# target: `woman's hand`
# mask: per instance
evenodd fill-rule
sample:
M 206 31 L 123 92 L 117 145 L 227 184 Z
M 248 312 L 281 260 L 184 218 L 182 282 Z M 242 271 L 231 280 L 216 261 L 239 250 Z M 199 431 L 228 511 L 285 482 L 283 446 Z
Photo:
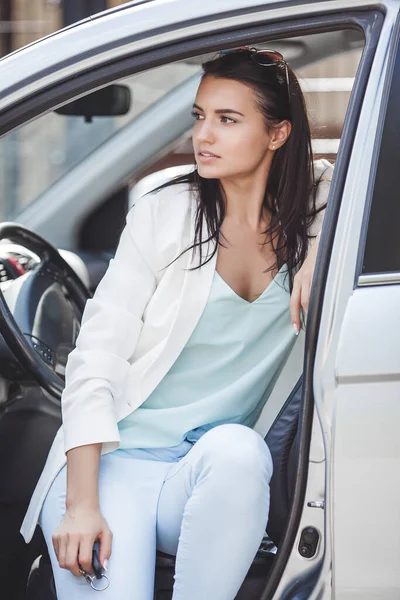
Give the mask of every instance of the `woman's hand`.
M 92 572 L 92 552 L 94 543 L 98 540 L 100 543 L 100 564 L 106 569 L 108 561 L 111 554 L 112 540 L 112 534 L 106 522 L 98 508 L 78 507 L 69 507 L 62 521 L 52 537 L 54 548 L 60 567 L 70 570 L 76 576 L 80 576 L 79 564 L 87 572 Z
M 320 235 L 319 233 L 307 256 L 302 266 L 294 277 L 293 288 L 291 295 L 290 304 L 291 319 L 295 333 L 298 335 L 301 327 L 301 322 L 300 317 L 302 308 L 307 312 L 308 310 L 311 288 L 318 250 Z

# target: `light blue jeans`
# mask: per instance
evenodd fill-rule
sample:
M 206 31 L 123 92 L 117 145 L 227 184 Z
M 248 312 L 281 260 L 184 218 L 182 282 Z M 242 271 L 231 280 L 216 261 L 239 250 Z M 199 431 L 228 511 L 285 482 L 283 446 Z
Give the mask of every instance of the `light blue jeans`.
M 113 534 L 113 543 L 108 572 L 111 586 L 99 596 L 100 600 L 153 600 L 155 560 L 156 548 L 167 553 L 176 555 L 176 569 L 172 600 L 234 600 L 252 562 L 264 534 L 269 512 L 269 484 L 272 473 L 272 459 L 268 448 L 261 436 L 245 425 L 225 424 L 207 431 L 195 444 L 185 441 L 176 447 L 153 450 L 119 450 L 102 456 L 100 461 L 99 484 L 101 510 Z M 84 600 L 97 598 L 97 594 L 82 577 L 77 578 L 68 571 L 59 567 L 52 545 L 52 534 L 65 514 L 66 472 L 65 467 L 53 483 L 42 509 L 40 522 L 49 550 L 55 578 L 58 600 Z

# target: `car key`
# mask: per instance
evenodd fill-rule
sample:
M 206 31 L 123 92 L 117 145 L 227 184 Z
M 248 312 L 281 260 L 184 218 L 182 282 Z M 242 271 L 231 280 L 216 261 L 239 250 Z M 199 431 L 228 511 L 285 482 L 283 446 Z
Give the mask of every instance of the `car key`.
M 103 591 L 108 588 L 110 583 L 108 576 L 104 574 L 104 570 L 101 566 L 99 556 L 99 543 L 95 542 L 92 553 L 92 564 L 93 574 L 88 573 L 79 565 L 80 572 L 88 583 L 89 583 L 93 590 L 98 591 Z M 101 588 L 96 582 L 96 581 L 104 580 Z
M 103 569 L 100 563 L 99 554 L 99 543 L 95 542 L 92 553 L 92 566 L 95 577 L 99 580 L 103 577 Z

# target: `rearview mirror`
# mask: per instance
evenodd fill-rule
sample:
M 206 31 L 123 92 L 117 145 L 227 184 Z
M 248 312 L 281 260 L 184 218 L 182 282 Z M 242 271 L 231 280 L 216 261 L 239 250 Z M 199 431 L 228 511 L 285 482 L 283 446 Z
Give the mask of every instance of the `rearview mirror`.
M 114 84 L 77 99 L 55 110 L 56 113 L 68 116 L 77 116 L 84 117 L 86 122 L 91 122 L 93 117 L 101 117 L 120 116 L 128 113 L 131 105 L 131 92 L 128 86 Z

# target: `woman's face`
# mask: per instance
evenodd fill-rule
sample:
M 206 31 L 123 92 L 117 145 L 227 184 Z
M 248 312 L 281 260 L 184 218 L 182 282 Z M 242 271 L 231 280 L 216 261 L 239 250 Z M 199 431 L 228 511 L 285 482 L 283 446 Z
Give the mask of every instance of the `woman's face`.
M 192 112 L 196 120 L 193 132 L 193 141 L 195 156 L 200 176 L 207 178 L 225 179 L 248 177 L 260 169 L 268 171 L 273 153 L 281 144 L 276 138 L 276 128 L 271 129 L 271 133 L 267 132 L 263 115 L 257 106 L 254 92 L 243 83 L 228 79 L 215 78 L 209 75 L 204 78 L 199 87 Z

